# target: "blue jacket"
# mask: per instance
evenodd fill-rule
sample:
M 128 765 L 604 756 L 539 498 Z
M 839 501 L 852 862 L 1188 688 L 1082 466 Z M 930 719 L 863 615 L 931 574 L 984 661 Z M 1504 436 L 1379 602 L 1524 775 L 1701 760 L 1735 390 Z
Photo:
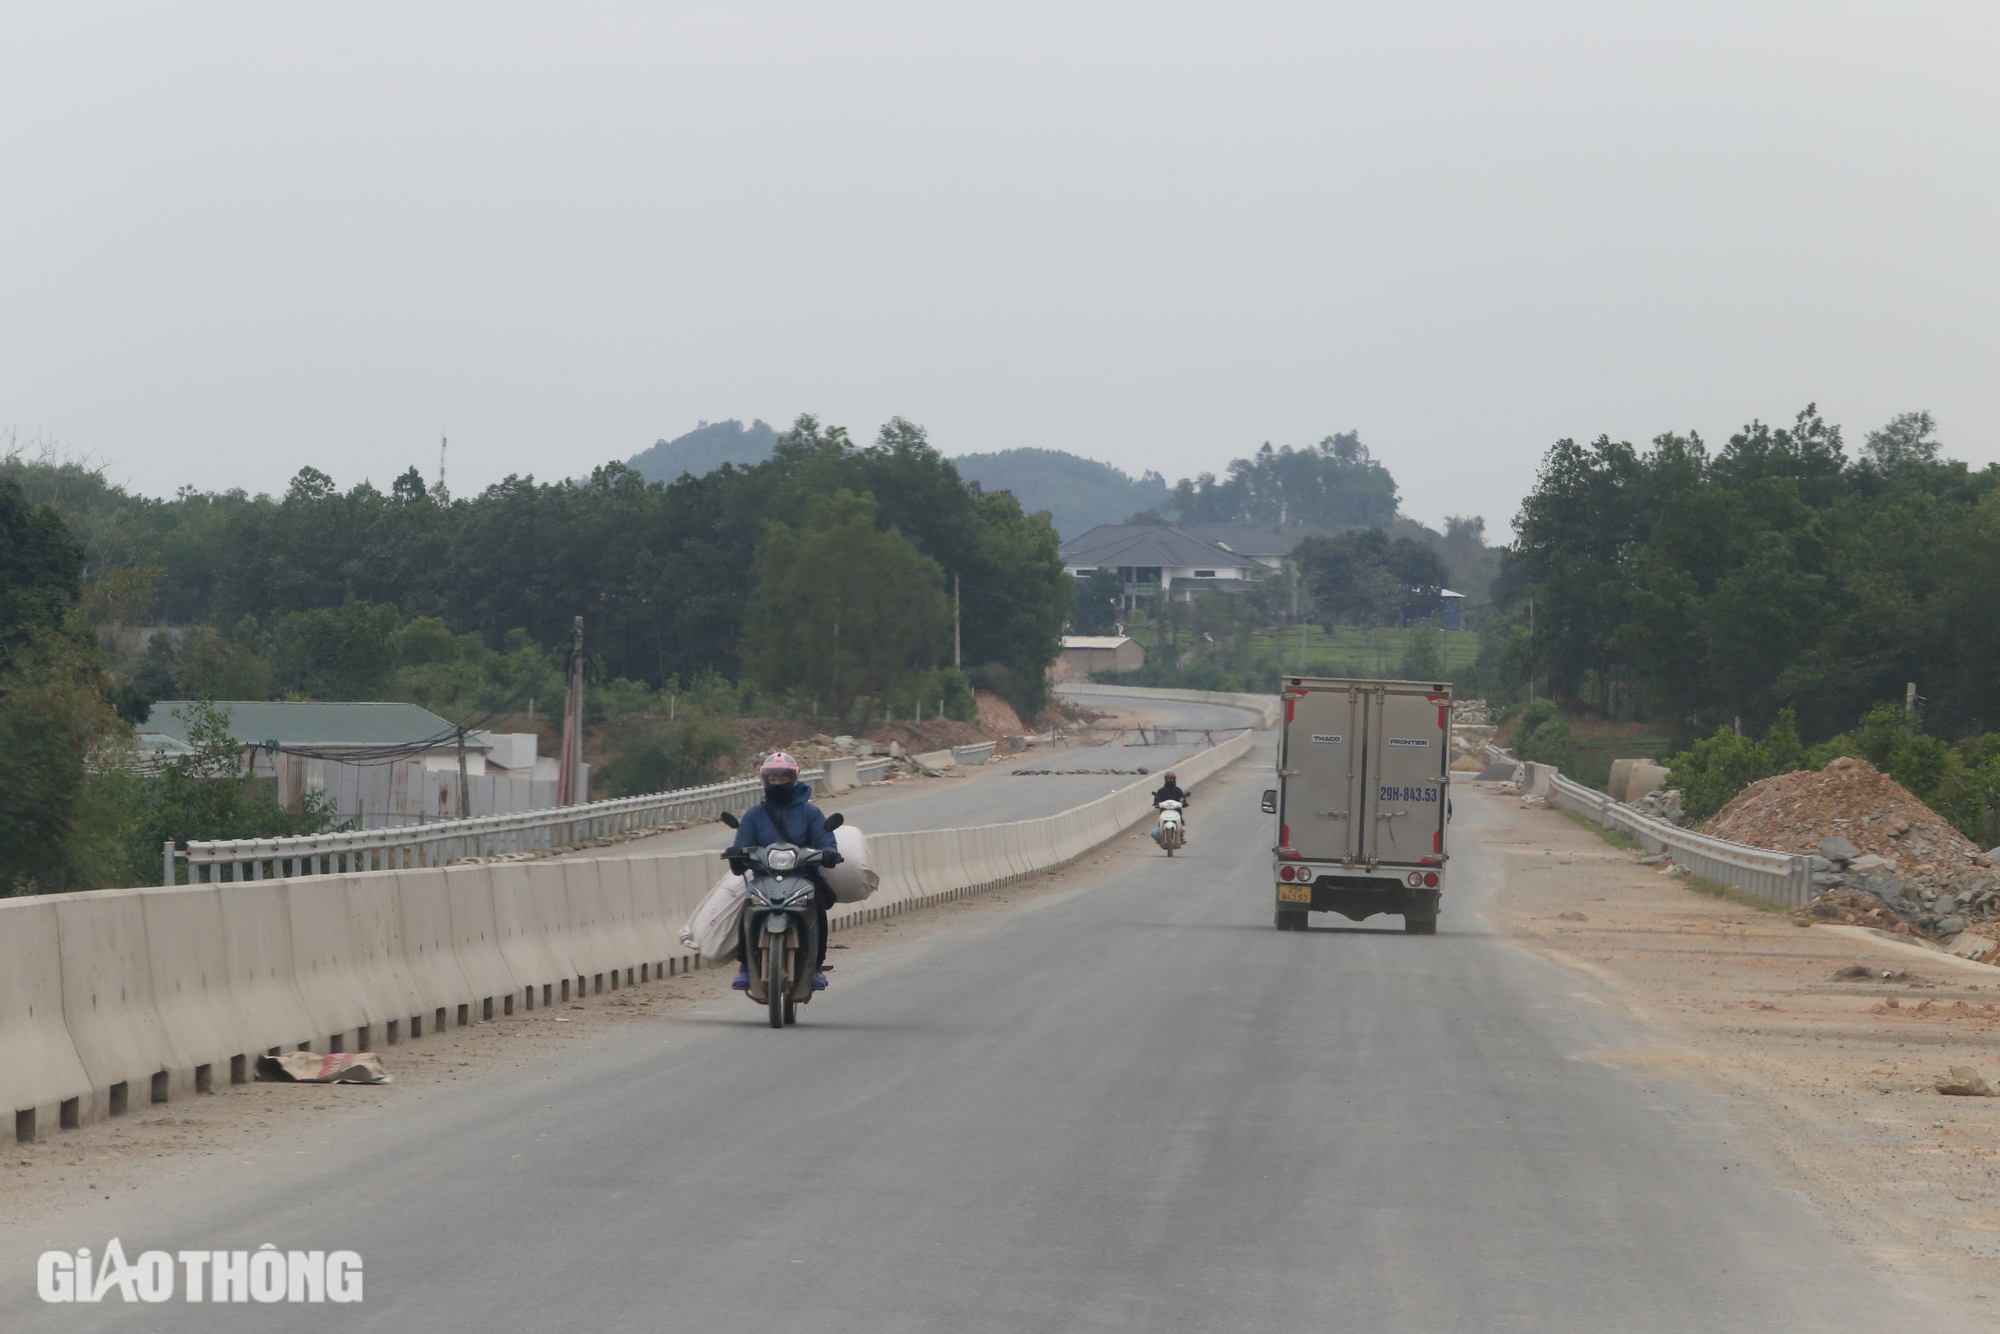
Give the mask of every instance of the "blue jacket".
M 810 802 L 811 786 L 799 782 L 784 805 L 776 805 L 768 798 L 746 811 L 742 817 L 732 846 L 736 848 L 761 847 L 777 843 L 790 843 L 801 847 L 826 851 L 838 850 L 834 834 L 827 829 L 823 813 Z

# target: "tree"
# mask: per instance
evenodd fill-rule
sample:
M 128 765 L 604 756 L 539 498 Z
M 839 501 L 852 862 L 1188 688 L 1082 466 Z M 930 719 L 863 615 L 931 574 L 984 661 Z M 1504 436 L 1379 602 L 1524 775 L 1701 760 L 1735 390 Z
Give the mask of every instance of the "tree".
M 859 709 L 857 726 L 865 726 L 877 699 L 896 688 L 909 676 L 933 666 L 950 626 L 950 606 L 940 589 L 942 574 L 937 562 L 918 552 L 896 529 L 877 530 L 875 500 L 844 489 L 810 502 L 800 528 L 774 521 L 768 528 L 754 558 L 756 584 L 747 613 L 743 652 L 746 669 L 761 685 L 782 694 L 814 696 L 846 726 Z
M 1404 655 L 1399 671 L 1404 680 L 1443 680 L 1446 669 L 1442 631 L 1431 625 L 1422 625 L 1412 629 L 1406 639 Z
M 392 681 L 395 664 L 394 639 L 400 619 L 394 606 L 369 604 L 351 597 L 338 606 L 288 614 L 273 627 L 269 637 L 269 654 L 280 689 L 316 699 L 337 700 L 383 699 Z
M 1225 482 L 1208 473 L 1178 482 L 1171 501 L 1181 523 L 1216 523 L 1303 524 L 1330 529 L 1354 525 L 1386 526 L 1396 517 L 1397 486 L 1386 468 L 1374 461 L 1355 431 L 1325 437 L 1318 445 L 1296 450 L 1287 445 L 1274 450 L 1268 441 L 1252 456 L 1231 461 Z
M 6 756 L 7 780 L 0 783 L 0 895 L 66 887 L 79 806 L 89 762 L 130 734 L 108 698 L 112 690 L 102 671 L 102 657 L 77 615 L 85 553 L 52 506 L 30 503 L 17 482 L 0 477 L 0 752 Z
M 1123 619 L 1124 583 L 1115 570 L 1097 569 L 1086 579 L 1079 582 L 1075 590 L 1072 627 L 1075 633 L 1086 635 L 1111 634 Z
M 1447 573 L 1443 560 L 1425 543 L 1409 538 L 1390 539 L 1383 530 L 1372 528 L 1331 537 L 1316 536 L 1305 539 L 1293 552 L 1313 599 L 1331 624 L 1399 625 L 1409 618 L 1429 616 L 1438 608 Z
M 1931 438 L 1936 426 L 1933 416 L 1927 410 L 1900 414 L 1882 428 L 1867 433 L 1863 450 L 1864 456 L 1880 470 L 1886 472 L 1908 463 L 1930 464 L 1936 462 L 1942 443 Z

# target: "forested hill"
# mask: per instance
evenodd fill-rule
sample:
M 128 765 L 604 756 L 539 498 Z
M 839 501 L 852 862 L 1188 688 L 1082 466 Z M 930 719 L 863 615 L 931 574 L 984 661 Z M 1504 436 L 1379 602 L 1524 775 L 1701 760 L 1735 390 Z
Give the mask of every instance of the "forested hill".
M 761 462 L 653 484 L 623 464 L 607 464 L 579 482 L 510 477 L 464 498 L 434 495 L 413 467 L 385 491 L 303 467 L 282 497 L 184 491 L 168 500 L 130 494 L 81 466 L 0 456 L 0 481 L 19 484 L 27 502 L 53 505 L 82 547 L 83 573 L 114 624 L 212 628 L 202 651 L 245 659 L 230 680 L 318 698 L 377 698 L 398 665 L 391 642 L 405 624 L 428 619 L 444 637 L 472 636 L 489 651 L 559 647 L 575 615 L 584 615 L 594 675 L 654 683 L 715 670 L 735 681 L 743 674 L 747 607 L 760 592 L 757 557 L 774 523 L 807 533 L 817 521 L 845 533 L 857 513 L 928 563 L 938 595 L 962 584 L 964 664 L 1002 668 L 1036 708 L 1045 667 L 1054 660 L 1072 596 L 1052 528 L 1004 495 L 978 493 L 910 422 L 895 418 L 866 447 L 804 415 Z M 873 637 L 894 651 L 894 661 L 864 693 L 892 694 L 900 677 L 950 661 L 949 619 L 942 639 L 903 644 L 885 629 Z M 817 622 L 800 622 L 789 668 L 767 673 L 780 697 L 796 673 L 837 658 Z M 190 660 L 156 664 L 183 690 L 205 666 Z M 820 502 L 839 502 L 838 516 L 817 515 Z
M 701 422 L 697 428 L 671 440 L 662 440 L 629 460 L 627 465 L 647 480 L 671 484 L 685 473 L 700 477 L 728 462 L 745 468 L 769 459 L 778 436 L 773 428 L 761 420 L 754 420 L 749 427 L 733 419 L 719 422 Z
M 1028 446 L 989 453 L 960 455 L 954 461 L 961 475 L 989 492 L 1011 491 L 1026 512 L 1048 511 L 1065 541 L 1103 523 L 1122 523 L 1135 512 L 1163 507 L 1170 496 L 1163 476 L 1150 470 L 1137 479 L 1112 465 L 1061 451 Z

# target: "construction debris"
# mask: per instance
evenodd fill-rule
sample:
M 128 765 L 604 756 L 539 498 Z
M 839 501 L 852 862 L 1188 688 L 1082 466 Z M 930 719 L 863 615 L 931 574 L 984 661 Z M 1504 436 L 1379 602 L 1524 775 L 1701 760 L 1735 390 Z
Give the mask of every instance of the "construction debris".
M 1920 937 L 1923 933 L 1901 917 L 1882 899 L 1871 893 L 1850 890 L 1828 889 L 1810 902 L 1792 912 L 1793 919 L 1808 924 L 1851 925 L 1868 927 L 1902 936 Z
M 392 1082 L 377 1055 L 371 1052 L 317 1054 L 306 1050 L 259 1057 L 255 1064 L 255 1077 L 258 1082 L 294 1082 L 383 1084 Z
M 2000 918 L 2000 881 L 1990 858 L 1910 792 L 1863 760 L 1842 756 L 1820 771 L 1797 771 L 1751 784 L 1702 828 L 1705 833 L 1741 843 L 1812 856 L 1812 882 L 1822 897 L 1798 911 L 1820 919 L 1894 930 L 1878 920 L 1875 909 L 1851 897 L 1857 894 L 1875 899 L 1893 915 L 1906 934 L 1952 939 L 1976 924 Z
M 1954 1096 L 1970 1096 L 1989 1097 L 2000 1096 L 2000 1089 L 1984 1074 L 1975 1067 L 1967 1066 L 1951 1066 L 1947 1077 L 1939 1079 L 1935 1086 L 1939 1093 Z

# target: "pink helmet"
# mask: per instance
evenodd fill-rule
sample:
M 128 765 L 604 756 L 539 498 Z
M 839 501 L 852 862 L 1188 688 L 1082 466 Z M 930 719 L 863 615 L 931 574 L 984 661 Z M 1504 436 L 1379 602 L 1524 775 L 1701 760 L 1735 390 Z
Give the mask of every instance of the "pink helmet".
M 780 751 L 772 754 L 764 760 L 760 768 L 760 775 L 767 780 L 776 775 L 787 775 L 793 782 L 798 779 L 800 771 L 799 763 L 786 752 Z

